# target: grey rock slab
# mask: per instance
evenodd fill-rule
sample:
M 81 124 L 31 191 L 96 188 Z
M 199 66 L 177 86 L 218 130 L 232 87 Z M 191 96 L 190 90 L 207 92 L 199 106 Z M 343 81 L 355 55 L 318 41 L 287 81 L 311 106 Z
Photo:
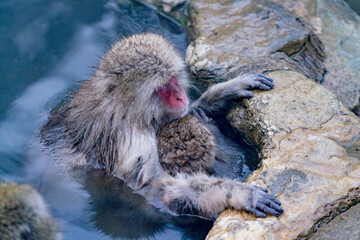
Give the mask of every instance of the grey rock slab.
M 294 69 L 317 81 L 322 81 L 324 70 L 322 62 L 324 55 L 321 43 L 311 30 L 302 23 L 297 16 L 286 9 L 270 1 L 258 0 L 231 1 L 227 0 L 193 0 L 189 6 L 189 36 L 191 41 L 187 51 L 186 59 L 190 67 L 191 72 L 204 88 L 215 81 L 220 81 L 231 77 L 241 71 L 249 70 Z M 249 69 L 248 64 L 253 64 L 254 69 Z M 262 65 L 263 62 L 267 62 L 266 66 Z
M 269 188 L 270 192 L 280 200 L 284 209 L 284 214 L 278 218 L 269 216 L 263 220 L 243 211 L 228 210 L 220 214 L 207 238 L 209 239 L 304 239 L 312 235 L 314 231 L 341 213 L 360 201 L 360 161 L 353 155 L 348 155 L 346 147 L 351 146 L 360 136 L 360 123 L 358 118 L 338 101 L 335 95 L 319 84 L 294 71 L 273 71 L 267 75 L 273 78 L 276 86 L 272 91 L 255 91 L 255 96 L 232 110 L 227 117 L 234 128 L 261 150 L 262 162 L 260 168 L 252 173 L 245 182 Z
M 357 204 L 344 213 L 340 214 L 331 221 L 324 227 L 316 232 L 309 240 L 337 240 L 341 239 L 352 240 L 360 240 L 360 229 L 359 225 L 360 221 L 360 204 Z
M 341 0 L 312 0 L 298 1 L 292 0 L 288 1 L 282 0 L 275 0 L 276 2 L 289 9 L 302 18 L 309 26 L 313 28 L 323 44 L 326 57 L 325 56 L 324 64 L 327 70 L 324 79 L 323 85 L 334 93 L 341 101 L 344 105 L 359 115 L 360 81 L 360 16 L 350 8 L 346 2 Z

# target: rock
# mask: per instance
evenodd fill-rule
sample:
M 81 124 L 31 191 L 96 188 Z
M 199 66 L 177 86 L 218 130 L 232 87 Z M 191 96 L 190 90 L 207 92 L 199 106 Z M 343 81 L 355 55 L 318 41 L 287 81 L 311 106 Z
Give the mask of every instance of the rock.
M 54 240 L 58 240 L 62 239 L 57 221 L 52 217 L 43 199 L 39 193 L 29 185 L 20 185 L 12 183 L 0 183 L 0 233 L 1 239 L 29 239 L 46 240 L 50 239 Z
M 155 6 L 158 8 L 166 14 L 172 17 L 176 20 L 183 25 L 186 25 L 187 21 L 188 12 L 187 9 L 188 7 L 187 0 L 143 0 L 141 1 Z
M 337 216 L 324 227 L 318 231 L 309 239 L 312 240 L 337 240 L 341 239 L 352 240 L 360 240 L 360 230 L 359 226 L 360 218 L 360 204 L 357 204 L 344 213 Z
M 162 3 L 163 9 L 165 13 L 169 13 L 175 9 L 177 7 L 181 5 L 185 4 L 186 0 L 162 0 Z
M 207 240 L 218 239 L 302 239 L 308 237 L 316 230 L 336 216 L 360 201 L 360 160 L 348 154 L 344 147 L 353 144 L 360 136 L 360 122 L 358 118 L 344 107 L 337 99 L 335 95 L 322 86 L 294 71 L 274 71 L 267 74 L 275 80 L 275 89 L 268 91 L 256 91 L 255 96 L 232 110 L 227 117 L 233 127 L 250 141 L 261 149 L 262 162 L 261 167 L 250 175 L 246 182 L 269 188 L 271 193 L 280 200 L 285 211 L 279 218 L 271 217 L 260 219 L 244 212 L 228 210 L 220 214 L 208 236 Z
M 323 85 L 334 93 L 341 101 L 344 105 L 360 116 L 360 103 L 359 105 L 360 92 L 360 16 L 355 13 L 343 0 L 309 0 L 303 1 L 289 0 L 274 0 L 278 3 L 288 8 L 301 17 L 312 27 L 315 29 L 324 46 L 326 57 L 324 62 L 327 72 L 324 77 Z
M 276 0 L 277 4 L 271 1 L 255 0 L 234 1 L 226 0 L 195 0 L 190 3 L 189 14 L 189 34 L 191 42 L 187 50 L 187 61 L 193 76 L 202 90 L 212 83 L 229 79 L 243 72 L 254 71 L 266 73 L 275 80 L 276 89 L 267 92 L 255 91 L 255 97 L 249 100 L 245 100 L 228 114 L 227 118 L 236 131 L 244 136 L 246 140 L 258 147 L 262 160 L 261 167 L 248 177 L 246 182 L 268 187 L 271 193 L 282 202 L 285 212 L 280 218 L 270 217 L 258 219 L 247 213 L 230 210 L 224 211 L 216 221 L 207 239 L 300 239 L 307 238 L 338 215 L 360 202 L 360 155 L 358 151 L 360 147 L 360 121 L 347 107 L 356 112 L 357 104 L 348 104 L 358 101 L 359 90 L 354 76 L 359 76 L 358 48 L 358 18 L 342 0 L 316 0 L 294 1 Z
M 162 7 L 162 8 L 165 13 L 169 13 L 172 11 L 177 7 L 181 5 L 185 4 L 186 0 L 142 0 L 145 2 L 149 4 L 157 6 Z
M 240 1 L 220 0 L 193 0 L 189 6 L 189 36 L 192 41 L 188 47 L 186 60 L 190 66 L 191 72 L 195 77 L 201 88 L 205 88 L 215 81 L 219 81 L 230 78 L 242 71 L 264 71 L 276 69 L 293 69 L 319 82 L 323 80 L 324 67 L 322 63 L 324 56 L 321 42 L 293 13 L 280 6 L 265 0 L 248 0 Z

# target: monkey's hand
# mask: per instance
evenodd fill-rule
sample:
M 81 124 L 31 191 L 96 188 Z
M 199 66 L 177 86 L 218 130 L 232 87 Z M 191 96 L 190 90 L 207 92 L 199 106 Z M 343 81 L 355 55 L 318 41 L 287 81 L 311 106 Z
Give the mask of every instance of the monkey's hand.
M 249 184 L 240 183 L 234 180 L 217 178 L 201 173 L 191 175 L 179 174 L 174 177 L 160 179 L 158 183 L 159 194 L 155 194 L 161 197 L 161 202 L 166 206 L 170 213 L 179 214 L 193 214 L 202 216 L 208 218 L 215 218 L 219 213 L 227 208 L 231 208 L 239 210 L 244 210 L 254 214 L 257 217 L 265 218 L 267 214 L 278 216 L 283 212 L 280 202 L 273 197 L 267 194 L 267 189 Z
M 226 107 L 229 102 L 243 98 L 248 98 L 253 96 L 253 93 L 249 90 L 256 89 L 269 90 L 275 87 L 272 79 L 262 74 L 256 73 L 246 73 L 228 81 L 216 84 L 212 86 L 196 101 L 191 105 L 191 109 L 202 109 L 207 114 L 218 113 L 222 113 Z
M 275 86 L 272 79 L 262 74 L 253 72 L 251 73 L 247 73 L 239 76 L 227 82 L 235 92 L 236 90 L 238 94 L 234 93 L 234 97 L 237 98 L 245 98 L 252 97 L 253 93 L 249 90 L 255 89 L 268 90 L 272 89 Z
M 209 123 L 213 122 L 213 119 L 207 116 L 204 110 L 200 108 L 195 108 L 197 109 L 191 109 L 190 113 L 189 114 L 194 116 L 200 121 L 205 123 Z
M 232 208 L 238 209 L 242 209 L 251 213 L 260 218 L 266 218 L 266 213 L 277 217 L 283 213 L 283 209 L 282 209 L 280 201 L 269 195 L 266 188 L 264 188 L 249 184 L 245 184 L 239 183 L 241 185 L 237 188 L 234 188 L 231 195 L 229 199 L 229 203 Z

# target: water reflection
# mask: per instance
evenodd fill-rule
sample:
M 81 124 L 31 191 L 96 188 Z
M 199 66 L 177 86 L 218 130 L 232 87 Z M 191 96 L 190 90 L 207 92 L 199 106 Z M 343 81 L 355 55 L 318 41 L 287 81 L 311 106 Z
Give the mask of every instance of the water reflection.
M 177 238 L 182 237 L 186 239 L 204 239 L 212 225 L 212 222 L 198 218 L 182 216 L 183 217 L 175 217 L 162 213 L 147 202 L 143 196 L 134 193 L 123 181 L 105 174 L 102 170 L 92 170 L 85 175 L 84 184 L 86 190 L 91 196 L 91 205 L 96 213 L 92 216 L 92 220 L 100 230 L 113 237 L 124 237 L 134 239 L 149 237 L 154 237 L 163 232 L 168 228 L 172 230 L 173 234 L 177 235 Z M 176 239 L 174 235 L 171 239 Z M 177 233 L 174 231 L 178 231 L 182 234 Z
M 350 6 L 353 10 L 359 14 L 360 14 L 360 1 L 358 0 L 345 0 Z

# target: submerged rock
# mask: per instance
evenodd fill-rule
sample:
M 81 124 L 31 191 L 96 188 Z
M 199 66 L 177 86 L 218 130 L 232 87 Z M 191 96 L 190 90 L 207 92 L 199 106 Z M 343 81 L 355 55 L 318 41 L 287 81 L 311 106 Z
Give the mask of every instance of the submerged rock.
M 262 161 L 261 167 L 248 177 L 247 182 L 270 188 L 272 194 L 280 200 L 285 211 L 279 218 L 269 217 L 262 219 L 257 219 L 253 216 L 244 212 L 230 211 L 223 212 L 216 221 L 207 239 L 301 239 L 309 236 L 317 229 L 359 201 L 360 187 L 360 160 L 348 155 L 344 146 L 353 143 L 360 137 L 360 123 L 358 118 L 341 104 L 332 93 L 320 85 L 298 73 L 291 71 L 275 71 L 267 74 L 275 80 L 275 89 L 269 92 L 257 91 L 254 97 L 243 102 L 243 106 L 235 108 L 228 114 L 228 119 L 233 126 L 250 141 L 261 149 Z
M 351 9 L 345 1 L 341 0 L 307 0 L 303 1 L 289 0 L 274 0 L 278 3 L 288 8 L 303 19 L 308 25 L 316 30 L 316 32 L 323 44 L 326 56 L 324 62 L 327 72 L 324 77 L 323 85 L 334 93 L 341 101 L 344 105 L 353 111 L 358 115 L 360 114 L 360 40 L 360 16 Z
M 141 0 L 141 1 L 155 6 L 166 14 L 172 17 L 176 20 L 183 25 L 186 25 L 188 13 L 188 0 Z
M 144 2 L 157 6 L 161 7 L 165 13 L 169 13 L 175 9 L 176 8 L 185 4 L 186 0 L 143 0 Z

